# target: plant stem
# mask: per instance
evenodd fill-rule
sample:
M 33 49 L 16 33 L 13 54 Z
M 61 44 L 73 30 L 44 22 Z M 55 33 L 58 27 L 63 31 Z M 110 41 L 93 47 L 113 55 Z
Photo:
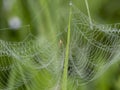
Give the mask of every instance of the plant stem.
M 89 19 L 90 27 L 92 28 L 93 27 L 92 24 L 93 26 L 92 21 L 89 8 L 88 1 L 86 0 L 85 1 L 86 6 Z
M 70 3 L 70 12 L 69 17 L 68 26 L 67 39 L 66 52 L 64 61 L 64 65 L 63 69 L 64 67 L 63 71 L 62 82 L 62 88 L 61 86 L 62 89 L 60 90 L 67 90 L 67 82 L 68 76 L 67 78 L 68 73 L 68 69 L 69 55 L 69 49 L 70 41 L 70 37 L 71 27 L 70 29 L 71 25 L 71 21 L 72 13 L 71 7 L 72 3 Z

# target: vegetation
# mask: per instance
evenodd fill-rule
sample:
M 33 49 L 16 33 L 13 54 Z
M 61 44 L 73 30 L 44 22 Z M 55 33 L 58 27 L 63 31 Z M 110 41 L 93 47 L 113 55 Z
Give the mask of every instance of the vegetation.
M 120 90 L 120 79 L 119 67 L 120 58 L 119 60 L 120 52 L 120 23 L 120 15 L 119 11 L 120 9 L 119 0 L 58 0 L 1 0 L 0 3 L 0 90 Z

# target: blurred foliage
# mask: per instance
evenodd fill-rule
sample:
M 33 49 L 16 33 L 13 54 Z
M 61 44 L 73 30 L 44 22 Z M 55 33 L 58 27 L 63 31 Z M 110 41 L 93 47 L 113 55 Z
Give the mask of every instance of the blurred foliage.
M 0 31 L 0 35 L 1 39 L 5 40 L 18 41 L 23 40 L 27 34 L 29 28 L 33 34 L 39 38 L 44 37 L 48 38 L 48 40 L 54 39 L 56 34 L 57 33 L 62 31 L 67 27 L 69 10 L 69 0 L 0 0 L 0 29 L 6 28 L 12 28 L 10 29 L 14 31 L 9 31 L 9 30 L 5 32 L 2 30 Z M 93 19 L 97 21 L 99 23 L 119 23 L 120 21 L 120 0 L 88 0 L 90 8 L 91 15 Z M 120 72 L 119 68 L 120 68 L 119 64 L 113 64 L 111 68 L 104 73 L 101 77 L 94 81 L 84 86 L 81 86 L 76 89 L 78 90 L 120 90 Z M 14 29 L 14 26 L 11 26 L 10 23 L 11 23 L 15 24 L 19 22 L 10 22 L 11 19 L 17 17 L 21 23 L 20 27 L 22 26 L 29 25 L 30 25 L 30 29 L 29 27 L 25 28 L 27 29 L 23 28 L 22 32 L 18 32 L 17 30 L 21 29 L 21 28 Z M 87 14 L 86 9 L 84 2 L 84 0 L 73 0 L 73 3 L 82 11 Z M 50 75 L 46 72 L 44 75 L 42 74 L 37 75 L 38 80 L 40 80 L 40 76 L 44 81 L 46 79 L 42 77 L 45 75 L 47 75 L 49 79 Z M 71 89 L 71 87 L 70 85 L 69 90 L 73 90 L 75 89 Z M 51 84 L 46 80 L 47 83 L 45 84 Z M 43 84 L 44 88 L 46 85 Z M 24 85 L 22 89 L 25 87 Z M 34 89 L 32 90 L 36 90 L 38 89 Z M 29 86 L 28 89 L 29 90 Z

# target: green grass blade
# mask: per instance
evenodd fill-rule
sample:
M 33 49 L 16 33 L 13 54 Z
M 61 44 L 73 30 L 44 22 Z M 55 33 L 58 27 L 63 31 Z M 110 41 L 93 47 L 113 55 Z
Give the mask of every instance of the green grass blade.
M 68 68 L 69 54 L 69 50 L 70 40 L 70 33 L 71 35 L 70 31 L 71 33 L 71 28 L 69 27 L 71 27 L 70 23 L 71 25 L 72 12 L 71 7 L 70 8 L 70 12 L 69 17 L 68 26 L 67 39 L 66 51 L 64 63 L 64 65 L 63 69 L 64 67 L 63 71 L 62 84 L 61 88 L 63 89 L 61 90 L 67 90 L 67 82 Z M 70 5 L 71 6 L 71 2 Z

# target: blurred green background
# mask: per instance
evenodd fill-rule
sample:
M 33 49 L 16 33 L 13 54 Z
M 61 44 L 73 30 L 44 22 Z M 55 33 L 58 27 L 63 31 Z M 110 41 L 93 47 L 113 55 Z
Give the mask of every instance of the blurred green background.
M 30 29 L 33 35 L 40 38 L 41 37 L 46 37 L 49 39 L 55 38 L 55 34 L 58 32 L 64 31 L 64 30 L 67 26 L 68 22 L 69 4 L 69 0 L 0 0 L 0 27 L 1 31 L 0 32 L 0 36 L 2 40 L 13 41 L 20 41 L 24 39 L 27 34 L 28 31 L 26 30 Z M 92 18 L 96 21 L 101 24 L 112 23 L 119 23 L 120 21 L 120 0 L 88 0 L 90 10 Z M 120 90 L 120 66 L 117 62 L 117 64 L 112 65 L 103 75 L 96 80 L 89 83 L 89 84 L 82 86 L 80 86 L 79 90 Z M 86 14 L 87 14 L 86 7 L 84 1 L 85 0 L 73 0 L 73 4 Z M 20 29 L 21 26 L 27 26 L 25 25 L 29 25 L 31 26 L 27 28 L 23 28 L 23 31 L 21 32 L 14 32 L 19 29 Z M 2 29 L 4 28 L 10 28 L 11 32 L 9 32 L 9 30 L 4 33 Z

